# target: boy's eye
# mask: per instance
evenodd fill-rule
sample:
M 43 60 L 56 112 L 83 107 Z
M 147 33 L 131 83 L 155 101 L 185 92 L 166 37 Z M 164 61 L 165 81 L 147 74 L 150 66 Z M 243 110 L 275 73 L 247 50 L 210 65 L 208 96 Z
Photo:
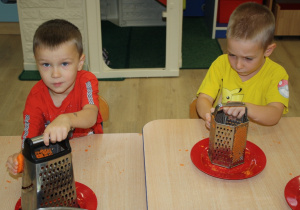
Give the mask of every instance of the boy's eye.
M 234 57 L 236 55 L 231 54 L 227 54 L 231 57 Z
M 251 61 L 254 59 L 252 58 L 247 57 L 244 59 Z
M 50 64 L 48 63 L 43 63 L 42 65 L 45 67 L 50 67 Z
M 69 63 L 68 62 L 64 62 L 63 61 L 62 66 L 68 66 Z

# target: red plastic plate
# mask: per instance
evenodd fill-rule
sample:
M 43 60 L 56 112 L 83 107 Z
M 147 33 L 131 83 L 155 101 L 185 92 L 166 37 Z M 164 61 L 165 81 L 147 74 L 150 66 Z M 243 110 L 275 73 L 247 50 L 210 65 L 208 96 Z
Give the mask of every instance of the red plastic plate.
M 258 174 L 265 168 L 266 162 L 266 157 L 263 151 L 256 145 L 251 142 L 247 141 L 246 145 L 245 154 L 245 162 L 238 166 L 234 167 L 230 169 L 212 164 L 208 156 L 208 152 L 209 138 L 207 138 L 200 141 L 194 145 L 191 151 L 191 159 L 194 164 L 198 169 L 207 174 L 218 178 L 232 180 L 237 180 L 249 178 L 254 176 Z
M 95 194 L 90 188 L 83 184 L 78 182 L 75 182 L 77 197 L 77 201 L 80 207 L 81 208 L 91 210 L 96 210 L 97 208 L 97 198 Z M 21 197 L 17 202 L 15 206 L 15 210 L 20 210 L 21 208 Z
M 300 176 L 296 176 L 298 177 L 295 177 L 288 182 L 285 188 L 284 194 L 287 202 L 291 208 L 291 209 L 296 210 L 300 210 Z

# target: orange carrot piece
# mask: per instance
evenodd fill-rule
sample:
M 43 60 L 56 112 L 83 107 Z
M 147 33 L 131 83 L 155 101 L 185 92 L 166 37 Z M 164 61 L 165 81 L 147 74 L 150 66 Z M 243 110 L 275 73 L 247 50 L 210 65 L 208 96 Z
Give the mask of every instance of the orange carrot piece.
M 18 165 L 17 173 L 22 173 L 24 169 L 24 157 L 21 152 L 17 157 Z
M 35 152 L 36 158 L 40 159 L 41 158 L 47 157 L 48 156 L 53 155 L 52 151 L 49 147 L 49 149 L 42 149 L 38 151 Z

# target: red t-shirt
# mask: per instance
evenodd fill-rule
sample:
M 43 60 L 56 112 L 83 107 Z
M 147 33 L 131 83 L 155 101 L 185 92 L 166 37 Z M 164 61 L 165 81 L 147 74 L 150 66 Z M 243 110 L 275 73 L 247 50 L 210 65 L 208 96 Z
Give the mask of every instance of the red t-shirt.
M 77 137 L 84 136 L 91 132 L 98 133 L 103 133 L 101 122 L 102 122 L 102 119 L 99 108 L 98 93 L 98 81 L 94 74 L 84 70 L 82 70 L 77 73 L 76 81 L 73 89 L 66 98 L 65 98 L 60 107 L 56 107 L 53 102 L 49 92 L 48 88 L 41 79 L 31 90 L 27 98 L 23 114 L 24 126 L 24 130 L 22 135 L 23 143 L 26 138 L 31 138 L 37 136 L 42 135 L 46 126 L 52 122 L 55 118 L 61 114 L 66 113 L 71 113 L 79 111 L 83 109 L 86 104 L 95 104 L 98 108 L 98 112 L 97 121 L 95 125 L 91 128 L 87 129 L 83 129 L 77 128 L 73 131 L 73 137 Z

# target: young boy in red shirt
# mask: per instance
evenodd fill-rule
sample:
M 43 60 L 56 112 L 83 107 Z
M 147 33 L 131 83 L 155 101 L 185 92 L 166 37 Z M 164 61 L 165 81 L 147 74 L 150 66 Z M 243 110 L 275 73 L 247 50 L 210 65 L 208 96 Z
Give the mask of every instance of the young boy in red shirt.
M 23 114 L 24 124 L 24 130 L 22 136 L 22 147 L 23 149 L 25 139 L 43 135 L 45 145 L 49 145 L 49 141 L 53 143 L 62 141 L 67 137 L 70 130 L 76 128 L 73 132 L 73 137 L 79 137 L 94 133 L 103 133 L 101 124 L 102 120 L 99 108 L 98 95 L 98 79 L 90 72 L 82 70 L 85 59 L 83 52 L 82 38 L 79 29 L 74 25 L 68 21 L 56 19 L 48 21 L 39 26 L 35 33 L 33 41 L 33 50 L 37 66 L 42 79 L 33 87 L 28 96 Z M 10 173 L 16 174 L 18 166 L 17 157 L 18 153 L 9 156 L 6 165 Z

